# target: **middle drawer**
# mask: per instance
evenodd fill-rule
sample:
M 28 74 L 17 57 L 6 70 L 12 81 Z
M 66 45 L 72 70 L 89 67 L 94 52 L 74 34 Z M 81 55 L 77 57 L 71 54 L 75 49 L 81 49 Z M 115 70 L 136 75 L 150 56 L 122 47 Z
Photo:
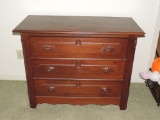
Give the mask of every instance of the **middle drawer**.
M 58 59 L 56 60 L 34 60 L 32 61 L 32 65 L 34 73 L 34 78 L 39 78 L 37 79 L 46 78 L 79 78 L 84 79 L 82 78 L 100 79 L 123 79 L 124 69 L 125 64 L 125 60 L 85 60 L 64 60 Z

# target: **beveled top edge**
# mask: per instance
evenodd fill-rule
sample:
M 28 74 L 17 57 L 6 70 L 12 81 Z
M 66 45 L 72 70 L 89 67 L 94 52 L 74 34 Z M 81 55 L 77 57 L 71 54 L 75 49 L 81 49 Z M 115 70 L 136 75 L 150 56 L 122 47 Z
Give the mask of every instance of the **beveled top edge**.
M 28 15 L 13 31 L 13 32 L 28 33 L 36 33 L 59 34 L 104 34 L 108 35 L 119 34 L 125 35 L 127 34 L 132 35 L 136 35 L 139 37 L 144 36 L 145 33 L 143 31 L 132 18 L 128 17 L 113 17 L 93 16 L 54 16 L 36 15 Z

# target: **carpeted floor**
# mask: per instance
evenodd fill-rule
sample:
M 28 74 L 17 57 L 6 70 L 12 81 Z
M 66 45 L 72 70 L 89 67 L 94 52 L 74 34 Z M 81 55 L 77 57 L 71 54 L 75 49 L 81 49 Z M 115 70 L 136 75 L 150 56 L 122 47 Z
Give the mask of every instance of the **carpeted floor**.
M 60 105 L 53 105 L 45 104 L 37 105 L 37 109 L 30 109 L 28 103 L 28 99 L 26 87 L 27 87 L 25 81 L 6 81 L 0 80 L 0 120 L 160 120 L 160 107 L 157 107 L 156 103 L 149 90 L 145 85 L 146 84 L 134 83 L 131 84 L 130 93 L 127 110 L 123 111 L 120 111 L 118 106 L 110 105 L 103 106 L 95 105 L 87 105 L 81 106 L 77 105 L 75 106 L 58 104 Z

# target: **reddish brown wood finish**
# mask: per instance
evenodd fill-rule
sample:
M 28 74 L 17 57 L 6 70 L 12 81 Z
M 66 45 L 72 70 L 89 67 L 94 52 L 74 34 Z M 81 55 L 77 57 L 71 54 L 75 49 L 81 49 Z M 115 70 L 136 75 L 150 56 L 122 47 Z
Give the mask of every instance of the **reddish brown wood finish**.
M 120 97 L 64 97 L 66 96 L 60 97 L 58 96 L 54 97 L 48 96 L 50 97 L 42 96 L 36 96 L 36 99 L 37 103 L 41 104 L 42 103 L 46 103 L 46 102 L 50 104 L 70 104 L 75 105 L 79 104 L 80 105 L 93 104 L 106 105 L 110 104 L 119 105 L 120 103 Z
M 35 96 L 36 98 L 35 89 L 34 82 L 32 74 L 33 73 L 31 61 L 30 56 L 31 56 L 30 53 L 30 48 L 28 38 L 29 38 L 29 34 L 27 33 L 22 33 L 21 36 L 22 45 L 23 49 L 24 59 L 25 64 L 26 76 L 27 79 L 28 93 L 30 103 L 30 107 L 32 108 L 36 108 L 37 104 L 36 100 Z
M 109 38 L 111 39 L 105 38 L 92 38 L 74 37 L 31 37 L 30 39 L 31 53 L 33 58 L 35 57 L 39 57 L 56 58 L 60 58 L 60 57 L 64 58 L 68 57 L 69 58 L 86 58 L 94 56 L 94 58 L 126 58 L 127 44 L 128 43 L 127 39 L 121 39 Z
M 89 78 L 93 79 L 95 78 L 112 79 L 123 79 L 124 69 L 125 64 L 125 60 L 115 60 L 117 61 L 109 60 L 77 60 L 79 59 L 73 60 L 62 60 L 56 59 L 58 60 L 33 60 L 32 63 L 32 67 L 34 71 L 34 74 L 33 74 L 35 78 L 75 78 Z
M 60 80 L 53 80 L 55 81 L 47 80 L 36 80 L 35 83 L 35 88 L 37 96 L 63 96 L 82 97 L 92 97 L 90 96 L 99 97 L 120 97 L 121 93 L 122 86 L 122 82 L 118 82 L 94 81 L 75 80 L 69 80 L 69 79 L 64 81 Z
M 12 32 L 20 32 L 21 34 L 24 56 L 25 65 L 28 88 L 28 92 L 30 103 L 30 107 L 35 108 L 37 104 L 41 103 L 60 104 L 66 103 L 69 104 L 102 104 L 100 105 L 112 104 L 119 105 L 121 110 L 125 110 L 127 106 L 127 101 L 129 93 L 130 80 L 137 37 L 144 36 L 144 32 L 139 27 L 133 20 L 132 18 L 101 17 L 99 17 L 55 16 L 28 16 L 25 20 L 16 27 Z
M 114 17 L 106 17 L 80 16 L 42 16 L 36 15 L 38 16 L 32 15 L 30 15 L 17 26 L 15 30 L 14 28 L 14 32 L 18 32 L 37 33 L 49 33 L 68 34 L 106 34 L 110 35 L 115 34 L 121 35 L 119 34 L 125 35 L 129 35 L 144 36 L 144 32 L 141 29 L 134 21 L 132 18 Z

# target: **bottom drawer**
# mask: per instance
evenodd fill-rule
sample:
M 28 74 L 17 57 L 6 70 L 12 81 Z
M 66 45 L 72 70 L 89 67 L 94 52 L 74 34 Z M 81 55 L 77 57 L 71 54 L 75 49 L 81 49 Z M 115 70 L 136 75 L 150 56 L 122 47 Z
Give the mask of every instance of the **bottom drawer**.
M 64 96 L 87 97 L 95 96 L 96 97 L 120 97 L 121 94 L 122 84 L 121 82 L 113 82 L 99 81 L 95 81 L 77 80 L 68 81 L 64 80 L 35 80 L 35 85 L 36 95 L 39 96 Z

